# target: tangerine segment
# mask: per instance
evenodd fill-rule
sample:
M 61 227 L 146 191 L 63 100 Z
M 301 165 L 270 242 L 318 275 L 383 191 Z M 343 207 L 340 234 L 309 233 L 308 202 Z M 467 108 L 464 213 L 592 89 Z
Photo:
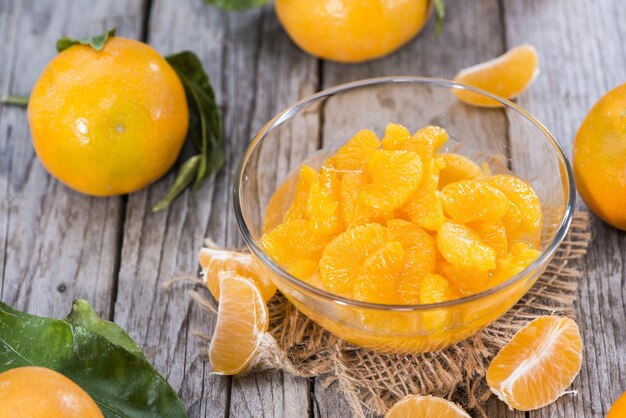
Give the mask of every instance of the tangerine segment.
M 442 276 L 437 274 L 429 273 L 424 278 L 421 283 L 419 293 L 419 304 L 428 304 L 439 303 L 456 298 L 455 293 L 449 282 Z M 449 321 L 449 312 L 445 308 L 437 309 L 423 313 L 421 318 L 423 327 L 428 330 L 435 331 L 442 329 Z
M 382 144 L 382 148 L 386 150 L 402 150 L 408 141 L 410 141 L 412 135 L 408 129 L 401 125 L 397 124 L 389 123 L 386 127 L 384 136 L 381 142 Z
M 410 395 L 405 397 L 393 405 L 386 414 L 384 418 L 471 418 L 461 407 L 456 404 L 441 398 L 430 396 Z
M 219 275 L 219 285 L 221 290 L 216 324 L 209 348 L 209 357 L 213 373 L 231 375 L 244 371 L 251 362 L 268 328 L 269 318 L 268 310 L 259 291 L 251 281 L 231 271 L 221 271 Z
M 363 195 L 365 204 L 374 208 L 386 211 L 391 211 L 402 206 L 415 191 L 419 185 L 423 175 L 423 165 L 419 155 L 413 152 L 405 151 L 396 151 L 378 150 L 372 156 L 369 162 L 368 169 L 372 183 L 366 186 Z
M 510 175 L 495 175 L 487 178 L 485 182 L 501 191 L 520 211 L 521 221 L 521 225 L 523 229 L 528 235 L 532 235 L 541 229 L 543 215 L 541 204 L 539 198 L 531 186 L 523 180 L 517 177 Z
M 450 264 L 463 268 L 478 271 L 484 271 L 496 269 L 496 253 L 491 247 L 483 243 L 478 235 L 468 227 L 452 222 L 445 222 L 438 231 L 436 240 L 438 249 L 443 258 Z
M 260 241 L 260 244 L 264 251 L 276 262 L 284 267 L 285 269 L 298 278 L 305 279 L 311 276 L 317 267 L 318 261 L 322 251 L 325 245 L 328 241 L 328 236 L 320 234 L 307 220 L 294 220 L 283 223 L 264 235 Z
M 326 234 L 337 234 L 342 228 L 340 216 L 339 189 L 339 180 L 337 174 L 334 169 L 326 167 L 322 167 L 313 180 L 310 186 L 310 192 L 307 200 L 306 209 L 306 214 L 312 225 L 319 233 Z
M 418 190 L 412 195 L 402 209 L 408 216 L 411 221 L 426 229 L 433 231 L 437 230 L 445 220 L 443 208 L 437 190 L 440 169 L 444 167 L 443 159 L 436 157 L 425 160 L 424 167 L 424 173 Z
M 460 267 L 441 261 L 436 269 L 441 272 L 445 278 L 463 294 L 467 295 L 477 293 L 483 290 L 490 278 L 490 271 L 479 271 Z
M 486 380 L 492 391 L 512 408 L 525 411 L 533 410 L 550 404 L 560 397 L 571 384 L 580 370 L 582 361 L 582 341 L 577 324 L 570 318 L 551 316 L 543 316 L 534 320 L 517 332 L 509 343 L 502 348 L 492 361 L 487 371 Z
M 511 49 L 503 55 L 495 59 L 468 68 L 461 71 L 454 77 L 454 81 L 476 87 L 496 95 L 509 99 L 514 98 L 526 90 L 538 73 L 538 55 L 534 47 L 526 44 Z M 501 103 L 485 96 L 471 91 L 454 89 L 453 92 L 459 100 L 472 105 L 487 107 L 502 107 Z
M 325 289 L 342 296 L 352 297 L 354 291 L 355 279 L 364 261 L 368 257 L 388 241 L 388 229 L 378 224 L 368 224 L 350 229 L 336 236 L 324 249 L 319 263 L 320 279 Z
M 441 199 L 444 211 L 448 215 L 453 219 L 462 223 L 481 220 L 492 220 L 499 219 L 506 215 L 510 208 L 509 201 L 505 195 L 499 190 L 485 183 L 479 182 L 472 180 L 463 180 L 458 182 L 447 185 L 441 192 Z
M 398 295 L 398 277 L 405 264 L 406 255 L 402 245 L 396 241 L 390 241 L 378 249 L 365 259 L 356 277 L 355 281 L 353 299 L 374 303 L 389 304 L 395 304 L 400 303 L 400 299 Z
M 326 161 L 339 170 L 366 170 L 368 162 L 373 153 L 380 147 L 380 142 L 377 136 L 371 130 L 363 129 L 356 134 L 331 157 Z
M 439 154 L 439 157 L 443 159 L 445 166 L 439 173 L 439 180 L 438 187 L 441 189 L 451 183 L 463 180 L 471 180 L 483 177 L 483 172 L 480 167 L 473 161 L 459 154 L 453 153 L 449 153 L 445 154 Z
M 340 211 L 342 219 L 346 229 L 365 224 L 375 222 L 383 222 L 392 216 L 392 214 L 367 206 L 363 201 L 362 196 L 364 189 L 368 182 L 367 176 L 364 172 L 356 171 L 342 173 L 339 187 L 340 203 Z
M 486 288 L 490 288 L 499 285 L 519 273 L 531 264 L 542 253 L 531 244 L 521 241 L 517 241 L 510 244 L 510 252 L 505 256 L 498 259 L 497 266 L 492 275 L 489 281 L 486 285 Z
M 506 229 L 502 220 L 498 220 L 480 221 L 471 222 L 466 225 L 475 232 L 476 232 L 482 241 L 494 249 L 498 257 L 503 256 L 508 252 L 508 242 Z
M 418 153 L 422 159 L 432 158 L 434 154 L 448 139 L 448 134 L 446 130 L 438 126 L 429 125 L 417 131 L 406 145 L 405 149 Z
M 255 258 L 249 253 L 238 252 L 215 248 L 201 248 L 199 255 L 199 261 L 202 268 L 202 277 L 209 290 L 215 299 L 219 301 L 219 296 L 220 292 L 218 274 L 221 271 L 233 271 L 253 282 L 258 288 L 262 295 L 265 303 L 276 293 L 276 287 L 262 270 Z
M 318 172 L 309 166 L 303 165 L 299 171 L 299 177 L 296 186 L 292 202 L 289 208 L 283 216 L 283 220 L 286 221 L 300 219 L 305 219 L 307 212 L 307 205 L 312 186 L 318 176 Z
M 398 281 L 398 294 L 402 303 L 407 304 L 415 304 L 419 303 L 419 290 L 421 281 L 426 274 L 432 272 L 435 267 L 435 244 L 433 238 L 421 228 L 414 224 L 398 219 L 388 221 L 387 225 L 390 235 L 390 239 L 397 241 L 401 244 L 406 254 L 406 261 L 400 273 Z

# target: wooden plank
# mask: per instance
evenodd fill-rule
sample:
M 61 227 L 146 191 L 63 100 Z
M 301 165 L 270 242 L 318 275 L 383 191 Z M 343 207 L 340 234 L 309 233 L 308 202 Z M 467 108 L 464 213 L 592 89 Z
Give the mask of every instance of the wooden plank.
M 626 32 L 626 11 L 619 1 L 601 0 L 591 3 L 580 0 L 526 1 L 505 0 L 503 13 L 506 29 L 507 47 L 527 42 L 538 48 L 542 72 L 529 91 L 519 99 L 519 103 L 531 112 L 551 130 L 570 155 L 574 136 L 587 111 L 604 92 L 626 81 L 626 53 L 623 42 Z M 582 371 L 572 387 L 578 392 L 576 396 L 565 396 L 550 407 L 530 413 L 530 417 L 603 417 L 616 397 L 626 390 L 626 301 L 626 290 L 624 283 L 626 251 L 624 235 L 593 216 L 591 228 L 593 240 L 587 256 L 581 264 L 584 273 L 581 280 L 577 305 L 577 318 L 584 341 L 584 361 Z M 578 208 L 585 207 L 579 199 Z
M 196 52 L 205 65 L 224 111 L 225 149 L 225 165 L 219 174 L 195 193 L 185 193 L 169 210 L 154 214 L 150 210 L 174 180 L 172 173 L 145 190 L 129 196 L 123 244 L 115 318 L 145 348 L 150 359 L 180 393 L 189 410 L 190 417 L 226 416 L 258 416 L 258 411 L 272 411 L 272 416 L 307 416 L 308 382 L 280 374 L 251 376 L 237 379 L 231 389 L 231 379 L 210 374 L 210 365 L 199 353 L 207 344 L 191 334 L 196 331 L 211 335 L 215 318 L 192 303 L 185 290 L 180 288 L 167 292 L 160 286 L 171 276 L 197 271 L 197 254 L 205 237 L 209 236 L 219 244 L 234 247 L 242 246 L 232 208 L 232 178 L 244 149 L 258 128 L 282 107 L 313 91 L 317 78 L 316 61 L 296 50 L 285 37 L 277 36 L 277 24 L 272 14 L 261 10 L 239 13 L 225 13 L 199 2 L 179 2 L 172 0 L 158 0 L 153 4 L 149 29 L 149 42 L 164 54 L 186 49 Z
M 68 313 L 73 299 L 81 297 L 92 303 L 100 314 L 108 318 L 114 293 L 122 203 L 122 198 L 93 198 L 76 193 L 49 176 L 36 158 L 29 137 L 26 112 L 23 108 L 0 106 L 0 254 L 2 265 L 0 298 L 7 303 L 36 314 L 63 316 Z M 80 37 L 101 32 L 116 25 L 119 35 L 136 37 L 140 34 L 143 11 L 141 2 L 125 0 L 107 4 L 100 2 L 82 8 L 68 0 L 48 0 L 44 1 L 9 1 L 0 3 L 0 41 L 5 59 L 0 60 L 0 94 L 28 94 L 42 70 L 55 53 L 55 41 L 62 36 Z
M 432 21 L 418 37 L 400 50 L 386 58 L 358 65 L 347 65 L 325 62 L 323 68 L 324 87 L 328 87 L 344 82 L 382 75 L 408 75 L 437 77 L 450 79 L 463 68 L 499 55 L 503 52 L 503 31 L 501 24 L 499 2 L 495 0 L 470 2 L 458 0 L 446 2 L 447 10 L 446 22 L 440 37 L 435 35 Z M 467 127 L 479 148 L 494 150 L 485 142 L 480 142 L 480 138 L 505 137 L 506 133 L 505 115 L 500 111 L 492 112 L 491 116 L 472 114 L 476 110 L 460 105 L 458 112 L 462 112 L 471 119 L 481 122 Z M 347 119 L 361 118 L 365 128 L 369 119 L 378 117 L 366 109 L 352 109 L 353 113 L 346 115 L 346 106 L 339 101 L 337 105 L 327 104 L 324 116 L 324 139 L 337 138 L 336 131 L 341 131 L 346 124 Z M 349 417 L 350 413 L 336 385 L 331 385 L 327 390 L 318 390 L 318 384 L 315 389 L 316 402 L 320 407 L 320 416 Z M 402 100 L 393 100 L 386 104 L 385 100 L 389 101 L 382 92 L 379 105 L 373 104 L 378 111 L 383 112 L 390 118 L 410 120 L 413 109 L 408 109 L 402 106 Z M 487 404 L 487 412 L 489 416 L 508 417 L 519 417 L 498 405 Z M 426 110 L 424 114 L 417 115 L 419 119 L 432 123 L 441 123 L 449 129 L 455 120 L 440 121 Z M 416 129 L 422 126 L 407 126 L 411 129 Z M 356 124 L 352 123 L 348 128 L 354 129 Z M 468 140 L 462 136 L 456 139 Z M 457 131 L 463 132 L 459 125 Z M 341 106 L 342 112 L 336 111 Z M 363 115 L 353 115 L 359 112 Z

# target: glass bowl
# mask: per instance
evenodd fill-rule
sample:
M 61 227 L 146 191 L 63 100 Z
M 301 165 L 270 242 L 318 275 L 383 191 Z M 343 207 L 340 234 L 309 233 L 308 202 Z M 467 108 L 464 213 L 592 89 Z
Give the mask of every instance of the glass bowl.
M 383 351 L 416 353 L 435 350 L 458 342 L 486 327 L 513 306 L 528 290 L 544 271 L 567 232 L 573 213 L 575 193 L 570 165 L 557 141 L 540 122 L 514 103 L 474 88 L 446 80 L 418 77 L 385 77 L 357 81 L 325 90 L 298 102 L 278 114 L 258 132 L 243 156 L 234 182 L 234 203 L 237 221 L 245 242 L 264 270 L 284 295 L 305 315 L 340 338 L 361 346 Z M 265 253 L 257 243 L 262 236 L 266 208 L 277 186 L 283 184 L 281 189 L 283 210 L 287 208 L 297 177 L 297 168 L 303 163 L 319 167 L 323 159 L 363 128 L 369 128 L 381 137 L 388 122 L 399 123 L 413 131 L 430 124 L 442 126 L 451 136 L 444 150 L 458 152 L 489 166 L 493 173 L 511 171 L 531 184 L 541 200 L 544 218 L 540 242 L 541 255 L 528 267 L 505 282 L 483 292 L 443 303 L 412 305 L 388 305 L 363 302 L 335 295 L 292 276 Z M 479 108 L 462 103 L 453 95 L 453 90 L 468 90 L 500 102 L 503 108 Z

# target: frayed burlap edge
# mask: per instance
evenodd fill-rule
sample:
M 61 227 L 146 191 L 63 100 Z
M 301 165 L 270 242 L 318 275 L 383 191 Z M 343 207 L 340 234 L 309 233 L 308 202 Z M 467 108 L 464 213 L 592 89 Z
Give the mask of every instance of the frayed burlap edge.
M 304 377 L 320 377 L 323 385 L 337 384 L 356 417 L 383 415 L 392 404 L 409 394 L 426 394 L 445 397 L 486 417 L 481 407 L 492 394 L 483 380 L 491 358 L 522 326 L 542 315 L 574 316 L 574 305 L 580 272 L 570 264 L 584 255 L 590 239 L 588 213 L 576 212 L 570 230 L 545 272 L 523 298 L 510 310 L 492 325 L 464 341 L 436 352 L 408 355 L 382 353 L 358 347 L 337 338 L 304 316 L 279 293 L 269 302 L 270 328 L 251 371 L 266 370 L 280 370 Z M 194 299 L 206 309 L 215 309 L 197 293 L 193 293 Z

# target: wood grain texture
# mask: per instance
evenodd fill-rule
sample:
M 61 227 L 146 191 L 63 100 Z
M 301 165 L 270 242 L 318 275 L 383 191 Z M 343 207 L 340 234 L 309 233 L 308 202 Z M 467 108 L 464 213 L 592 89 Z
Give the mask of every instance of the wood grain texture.
M 33 313 L 60 317 L 68 314 L 73 299 L 80 297 L 87 299 L 104 317 L 109 317 L 118 257 L 118 234 L 120 227 L 122 198 L 93 198 L 76 193 L 49 176 L 36 158 L 30 140 L 25 109 L 0 105 L 0 232 L 0 254 L 2 265 L 0 299 L 10 304 Z M 27 95 L 48 61 L 55 55 L 55 41 L 62 36 L 80 37 L 101 32 L 116 25 L 119 35 L 138 37 L 141 30 L 143 9 L 141 1 L 123 0 L 107 5 L 102 2 L 78 5 L 70 1 L 9 1 L 0 2 L 0 42 L 3 58 L 0 62 L 0 95 L 6 94 Z
M 526 1 L 505 0 L 503 12 L 508 48 L 528 41 L 537 48 L 540 55 L 541 74 L 532 86 L 519 100 L 520 104 L 531 112 L 550 129 L 570 155 L 575 134 L 586 113 L 599 97 L 612 88 L 626 81 L 626 51 L 623 40 L 626 35 L 626 10 L 621 2 L 602 0 L 591 3 L 582 0 Z M 549 407 L 530 413 L 529 417 L 604 417 L 612 403 L 626 388 L 626 288 L 625 281 L 626 235 L 592 216 L 591 232 L 593 239 L 586 258 L 580 263 L 584 273 L 581 279 L 577 307 L 577 319 L 584 342 L 584 355 L 582 371 L 572 387 L 578 392 L 575 396 L 567 395 Z M 584 206 L 579 198 L 579 208 Z
M 226 13 L 197 1 L 156 0 L 152 7 L 148 35 L 148 41 L 164 54 L 186 49 L 196 52 L 205 66 L 224 112 L 225 167 L 195 193 L 187 192 L 166 211 L 153 214 L 151 208 L 172 183 L 174 176 L 170 174 L 144 191 L 129 196 L 124 229 L 118 296 L 115 307 L 115 320 L 140 342 L 155 365 L 180 393 L 189 410 L 190 417 L 245 416 L 307 416 L 308 381 L 281 374 L 250 376 L 236 379 L 231 387 L 231 379 L 210 374 L 210 365 L 199 351 L 208 344 L 192 334 L 196 331 L 211 335 L 215 318 L 192 303 L 184 288 L 179 287 L 167 292 L 161 286 L 171 276 L 197 272 L 197 253 L 207 235 L 219 244 L 234 248 L 242 245 L 232 209 L 232 179 L 244 149 L 258 128 L 284 106 L 313 91 L 317 82 L 316 61 L 300 52 L 282 35 L 277 36 L 278 26 L 273 15 L 262 9 L 239 13 Z

